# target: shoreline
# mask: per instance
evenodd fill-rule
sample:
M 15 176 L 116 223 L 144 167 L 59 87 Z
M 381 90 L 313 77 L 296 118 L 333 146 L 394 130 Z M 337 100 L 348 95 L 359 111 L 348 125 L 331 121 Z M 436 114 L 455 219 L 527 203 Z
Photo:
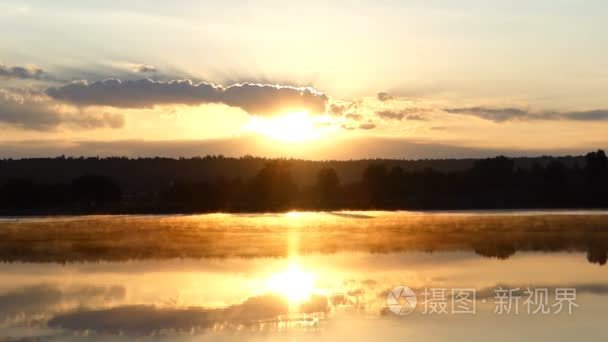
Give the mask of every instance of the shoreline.
M 356 218 L 371 218 L 376 217 L 372 214 L 394 214 L 452 216 L 528 216 L 565 215 L 580 216 L 591 215 L 595 216 L 608 215 L 608 209 L 603 208 L 593 209 L 582 209 L 574 208 L 572 209 L 481 209 L 459 210 L 334 210 L 330 211 L 324 210 L 317 211 L 309 210 L 292 210 L 273 212 L 211 212 L 189 213 L 176 213 L 156 214 L 152 213 L 120 214 L 75 214 L 41 215 L 0 216 L 0 223 L 59 221 L 91 220 L 113 218 L 126 218 L 130 219 L 145 218 L 164 218 L 187 217 L 220 215 L 241 216 L 250 216 L 257 217 L 283 215 L 300 214 L 324 214 Z

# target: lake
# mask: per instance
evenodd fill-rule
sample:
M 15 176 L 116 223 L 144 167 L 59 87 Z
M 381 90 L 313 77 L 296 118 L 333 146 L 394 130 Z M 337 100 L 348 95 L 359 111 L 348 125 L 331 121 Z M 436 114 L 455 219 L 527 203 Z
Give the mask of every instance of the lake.
M 0 224 L 0 339 L 68 341 L 88 340 L 111 341 L 149 340 L 258 341 L 337 341 L 397 340 L 454 341 L 531 341 L 604 340 L 608 301 L 608 272 L 605 265 L 608 246 L 608 213 L 603 211 L 466 212 L 434 213 L 368 211 L 323 213 L 295 212 L 272 214 L 219 214 L 180 216 L 93 216 L 42 218 L 4 218 Z

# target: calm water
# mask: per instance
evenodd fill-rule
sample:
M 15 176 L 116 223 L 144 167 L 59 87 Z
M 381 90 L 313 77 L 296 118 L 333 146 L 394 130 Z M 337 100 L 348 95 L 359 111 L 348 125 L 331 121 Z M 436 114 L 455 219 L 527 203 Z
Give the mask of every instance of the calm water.
M 130 249 L 117 256 L 104 249 L 82 249 L 76 245 L 86 239 L 72 232 L 61 238 L 71 242 L 60 248 L 36 248 L 39 253 L 18 245 L 5 245 L 14 253 L 3 252 L 5 263 L 0 264 L 0 339 L 38 338 L 42 340 L 139 340 L 304 341 L 424 340 L 429 341 L 508 341 L 519 340 L 542 341 L 603 341 L 608 335 L 605 326 L 608 304 L 608 273 L 604 258 L 605 252 L 603 223 L 588 222 L 588 213 L 577 213 L 579 225 L 551 231 L 558 223 L 551 221 L 541 229 L 534 213 L 523 216 L 531 229 L 499 227 L 504 237 L 495 240 L 494 233 L 484 235 L 489 221 L 477 221 L 478 214 L 467 214 L 466 220 L 442 216 L 440 228 L 435 219 L 418 221 L 412 226 L 413 217 L 421 214 L 368 212 L 328 214 L 295 213 L 274 215 L 210 215 L 165 218 L 130 217 L 119 229 L 140 231 L 143 239 L 151 239 L 146 227 L 164 219 L 167 227 L 190 227 L 194 221 L 203 232 L 190 238 L 197 241 L 221 241 L 236 251 L 233 255 L 214 250 L 192 256 L 191 251 L 178 258 L 167 252 L 142 254 L 139 249 Z M 393 314 L 386 304 L 392 290 L 401 285 L 409 288 L 417 295 L 414 308 L 410 297 L 397 297 L 397 307 L 412 307 L 413 311 L 403 315 Z M 432 244 L 427 236 L 412 233 L 449 227 L 452 221 L 458 226 L 467 222 L 476 226 L 470 231 L 456 230 L 444 235 L 435 233 Z M 66 218 L 84 224 L 79 230 L 119 217 Z M 116 235 L 114 222 L 94 231 L 111 231 L 113 241 L 123 241 L 122 235 Z M 160 243 L 169 244 L 182 235 L 156 235 Z M 577 295 L 562 303 L 561 312 L 556 292 Z M 30 226 L 11 226 L 0 226 L 17 234 Z M 207 230 L 222 224 L 222 236 L 211 235 Z M 484 238 L 469 245 L 464 241 L 474 240 L 470 233 Z M 456 294 L 474 293 L 474 301 Z M 509 290 L 508 310 L 502 294 Z M 285 247 L 285 253 L 274 253 L 272 249 L 281 247 Z M 91 260 L 94 252 L 102 256 L 96 261 Z M 403 240 L 403 234 L 417 237 Z M 286 231 L 285 235 L 277 235 L 276 230 Z M 276 235 L 278 244 L 270 244 Z M 27 255 L 37 255 L 33 262 Z M 30 229 L 53 229 L 36 226 Z

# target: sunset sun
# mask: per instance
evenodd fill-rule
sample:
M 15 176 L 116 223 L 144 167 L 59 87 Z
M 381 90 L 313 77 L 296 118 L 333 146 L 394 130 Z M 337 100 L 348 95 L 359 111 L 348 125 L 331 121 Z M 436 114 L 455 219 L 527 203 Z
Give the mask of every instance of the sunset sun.
M 259 134 L 266 137 L 283 142 L 289 142 L 293 143 L 310 141 L 322 137 L 329 129 L 325 123 L 326 121 L 322 118 L 313 116 L 305 111 L 287 113 L 279 116 L 269 118 L 254 116 L 244 128 L 247 131 Z

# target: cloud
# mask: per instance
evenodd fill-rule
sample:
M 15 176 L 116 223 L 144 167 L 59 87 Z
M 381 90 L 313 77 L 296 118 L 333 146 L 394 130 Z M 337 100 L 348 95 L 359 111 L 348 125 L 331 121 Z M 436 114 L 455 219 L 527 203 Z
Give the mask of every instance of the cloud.
M 443 109 L 446 113 L 457 114 L 472 115 L 483 119 L 498 122 L 502 122 L 514 120 L 562 120 L 585 121 L 608 121 L 608 109 L 600 109 L 585 111 L 560 112 L 556 111 L 541 111 L 535 112 L 515 107 L 499 108 L 480 107 L 450 108 Z
M 384 119 L 398 120 L 402 120 L 405 115 L 405 113 L 398 111 L 385 110 L 383 111 L 379 111 L 375 114 Z
M 140 64 L 135 64 L 132 69 L 134 72 L 143 73 L 153 73 L 157 71 L 157 69 L 156 67 L 152 65 Z
M 394 97 L 389 94 L 385 92 L 379 92 L 377 95 L 377 99 L 382 102 L 388 101 L 394 99 Z
M 408 120 L 417 121 L 427 121 L 427 118 L 421 115 L 417 114 L 411 114 L 413 115 L 409 115 L 405 118 Z
M 121 114 L 78 112 L 62 112 L 53 104 L 43 101 L 38 101 L 28 97 L 15 97 L 11 96 L 5 92 L 0 91 L 0 124 L 2 124 L 26 130 L 47 131 L 52 130 L 61 125 L 72 126 L 85 129 L 100 128 L 104 127 L 115 128 L 121 128 L 124 124 L 124 118 Z
M 340 101 L 332 100 L 332 102 L 328 108 L 328 114 L 335 116 L 342 116 L 348 119 L 359 121 L 363 117 L 357 112 L 361 104 L 361 100 L 347 101 Z
M 372 122 L 356 123 L 363 120 L 365 118 L 361 115 L 352 113 L 354 114 L 346 114 L 345 117 L 353 121 L 353 122 L 342 124 L 341 127 L 343 129 L 352 131 L 357 129 L 364 130 L 369 130 L 373 129 L 377 127 L 377 125 Z
M 376 125 L 372 123 L 363 123 L 359 125 L 359 129 L 368 130 L 376 128 Z
M 603 121 L 608 120 L 608 109 L 598 109 L 600 110 L 595 110 L 575 112 L 565 113 L 564 112 L 563 117 L 571 120 L 584 121 Z
M 52 87 L 47 89 L 46 94 L 54 99 L 81 106 L 95 105 L 128 108 L 148 108 L 157 105 L 169 105 L 173 104 L 194 105 L 213 103 L 221 103 L 229 106 L 238 107 L 251 114 L 264 115 L 270 115 L 292 110 L 307 110 L 313 113 L 324 113 L 328 99 L 326 95 L 313 88 L 249 83 L 237 84 L 226 87 L 204 82 L 195 84 L 188 80 L 181 80 L 166 82 L 155 81 L 148 79 L 122 81 L 117 79 L 109 79 L 88 84 L 86 81 L 75 82 L 59 87 Z
M 359 121 L 363 119 L 363 116 L 359 114 L 354 113 L 350 113 L 345 115 L 346 118 L 349 119 L 356 121 Z
M 344 113 L 347 108 L 348 107 L 344 105 L 330 104 L 328 113 L 336 116 L 340 116 Z
M 107 128 L 117 129 L 123 127 L 125 122 L 123 114 L 101 113 L 96 114 L 90 113 L 76 113 L 78 114 L 64 115 L 62 117 L 62 123 L 69 126 L 73 126 L 84 129 Z
M 33 65 L 24 67 L 20 66 L 14 66 L 10 67 L 0 63 L 0 77 L 12 79 L 41 79 L 45 74 L 44 70 L 38 67 Z
M 14 101 L 0 95 L 0 123 L 7 125 L 16 127 L 27 130 L 37 130 L 42 131 L 49 130 L 58 126 L 61 122 L 61 115 L 48 106 L 40 103 L 32 102 L 26 103 Z
M 443 111 L 453 114 L 462 114 L 475 116 L 483 119 L 492 121 L 497 122 L 502 122 L 511 120 L 516 119 L 525 119 L 530 116 L 530 112 L 517 108 L 498 108 L 476 107 L 470 107 L 466 108 L 447 108 Z
M 408 120 L 426 121 L 426 118 L 419 114 L 412 114 L 420 110 L 416 108 L 407 108 L 409 109 L 395 110 L 388 110 L 376 111 L 376 115 L 384 119 L 391 120 L 403 120 L 404 118 Z

